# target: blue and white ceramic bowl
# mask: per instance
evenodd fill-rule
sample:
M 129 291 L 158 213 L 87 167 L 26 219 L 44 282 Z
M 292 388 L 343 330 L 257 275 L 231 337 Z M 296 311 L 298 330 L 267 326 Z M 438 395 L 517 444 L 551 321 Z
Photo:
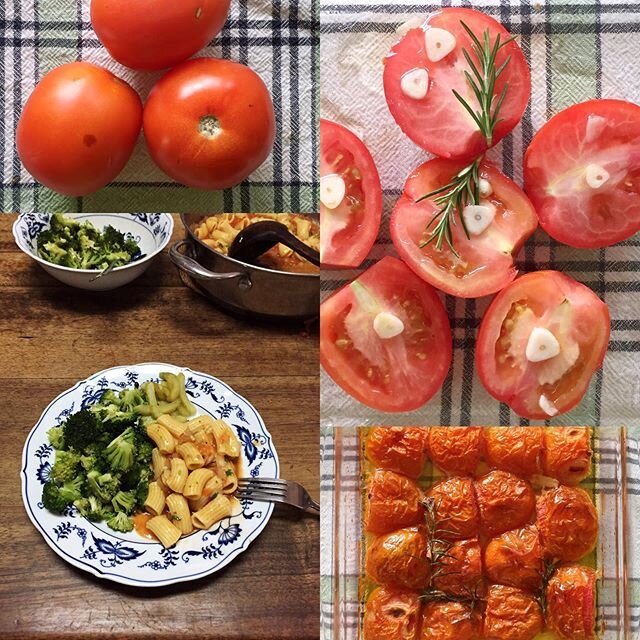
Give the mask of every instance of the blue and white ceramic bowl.
M 96 402 L 105 389 L 119 389 L 149 380 L 157 380 L 161 371 L 185 374 L 187 393 L 200 414 L 208 414 L 215 418 L 223 418 L 233 427 L 242 444 L 242 474 L 246 476 L 272 478 L 279 477 L 279 461 L 274 445 L 261 417 L 252 405 L 221 381 L 206 374 L 164 363 L 146 363 L 137 365 L 115 367 L 95 374 L 59 395 L 46 409 L 27 438 L 23 451 L 21 478 L 23 500 L 28 516 L 55 553 L 68 562 L 99 577 L 134 586 L 153 587 L 201 578 L 220 570 L 246 549 L 265 527 L 273 511 L 273 504 L 243 499 L 238 501 L 233 515 L 222 520 L 207 531 L 199 531 L 180 539 L 174 548 L 166 549 L 159 543 L 142 537 L 134 531 L 125 534 L 113 531 L 103 523 L 93 523 L 85 519 L 72 507 L 62 516 L 50 513 L 41 503 L 42 487 L 48 478 L 54 458 L 54 452 L 45 433 L 52 427 L 60 424 L 71 414 Z
M 153 259 L 167 246 L 173 231 L 173 218 L 168 214 L 146 214 L 142 213 L 130 214 L 68 214 L 81 221 L 89 221 L 99 230 L 110 224 L 126 235 L 134 238 L 140 247 L 140 254 L 129 264 L 116 268 L 98 279 L 94 279 L 100 270 L 91 270 L 75 269 L 50 263 L 40 257 L 37 252 L 37 236 L 44 230 L 49 228 L 51 214 L 36 213 L 32 214 L 20 214 L 13 226 L 13 235 L 19 248 L 42 266 L 44 270 L 63 283 L 78 288 L 96 291 L 111 290 L 131 282 L 145 271 Z

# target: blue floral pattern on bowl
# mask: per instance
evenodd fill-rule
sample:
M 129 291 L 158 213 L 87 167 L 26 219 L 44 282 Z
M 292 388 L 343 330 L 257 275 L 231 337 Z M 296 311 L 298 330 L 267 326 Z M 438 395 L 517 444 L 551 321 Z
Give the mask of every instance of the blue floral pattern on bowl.
M 146 363 L 141 365 L 116 367 L 97 373 L 58 396 L 45 410 L 28 437 L 23 450 L 22 485 L 23 499 L 28 515 L 49 546 L 66 561 L 99 577 L 134 586 L 160 586 L 198 578 L 214 573 L 229 563 L 255 539 L 267 524 L 274 505 L 245 499 L 237 500 L 233 515 L 217 523 L 208 531 L 198 531 L 180 540 L 173 549 L 165 549 L 157 542 L 142 537 L 135 532 L 124 534 L 112 531 L 103 523 L 88 522 L 72 506 L 61 517 L 48 512 L 41 503 L 42 486 L 48 478 L 55 455 L 45 433 L 52 427 L 61 424 L 71 413 L 96 401 L 106 388 L 118 390 L 139 381 L 156 379 L 161 371 L 184 372 L 188 394 L 200 413 L 224 418 L 236 432 L 242 444 L 242 474 L 254 477 L 279 477 L 279 461 L 270 435 L 255 408 L 221 381 L 206 374 L 162 363 Z

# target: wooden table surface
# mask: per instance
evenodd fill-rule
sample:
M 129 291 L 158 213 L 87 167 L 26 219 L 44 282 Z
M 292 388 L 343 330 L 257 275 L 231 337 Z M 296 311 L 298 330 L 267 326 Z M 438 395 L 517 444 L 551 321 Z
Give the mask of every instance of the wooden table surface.
M 59 393 L 95 372 L 115 365 L 160 361 L 191 367 L 222 379 L 250 401 L 261 414 L 277 446 L 283 476 L 303 483 L 317 499 L 319 492 L 319 404 L 317 327 L 260 325 L 230 317 L 183 285 L 165 251 L 140 279 L 117 291 L 91 294 L 70 288 L 53 279 L 16 247 L 10 230 L 16 216 L 0 213 L 0 550 L 0 639 L 125 638 L 173 638 L 177 635 L 200 639 L 316 639 L 319 634 L 319 519 L 277 507 L 267 527 L 248 549 L 223 570 L 200 580 L 154 589 L 128 587 L 97 578 L 66 563 L 49 548 L 26 515 L 21 498 L 20 475 L 21 455 L 25 438 L 47 404 Z M 184 235 L 176 218 L 176 238 Z

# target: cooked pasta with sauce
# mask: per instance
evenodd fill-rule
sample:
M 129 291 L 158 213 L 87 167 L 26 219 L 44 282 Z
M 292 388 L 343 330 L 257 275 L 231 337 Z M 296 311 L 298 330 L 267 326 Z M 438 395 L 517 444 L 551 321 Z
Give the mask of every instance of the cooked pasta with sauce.
M 292 234 L 313 249 L 319 250 L 320 238 L 320 228 L 317 220 L 309 216 L 301 214 L 250 214 L 235 213 L 211 215 L 204 218 L 192 228 L 196 237 L 215 251 L 227 255 L 228 250 L 236 236 L 239 232 L 255 222 L 275 220 L 285 225 Z M 260 266 L 276 270 L 299 273 L 317 273 L 319 269 L 284 245 L 278 244 L 260 257 L 259 262 Z

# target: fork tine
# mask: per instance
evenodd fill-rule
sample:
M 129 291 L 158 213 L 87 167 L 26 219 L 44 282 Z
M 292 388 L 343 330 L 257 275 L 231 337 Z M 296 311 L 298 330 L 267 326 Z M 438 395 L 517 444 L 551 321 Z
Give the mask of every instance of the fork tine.
M 273 488 L 256 486 L 256 487 L 239 487 L 237 493 L 242 493 L 248 495 L 256 493 L 261 493 L 269 495 L 280 496 L 286 496 L 287 494 L 286 490 L 281 490 Z
M 279 496 L 257 493 L 259 494 L 253 493 L 250 495 L 241 494 L 239 491 L 236 495 L 238 497 L 251 499 L 262 502 L 270 502 L 287 503 L 287 499 L 283 496 Z
M 238 478 L 238 485 L 251 485 L 258 484 L 273 485 L 277 486 L 286 487 L 287 485 L 287 481 L 282 479 L 272 478 L 266 478 L 259 477 L 255 478 Z

